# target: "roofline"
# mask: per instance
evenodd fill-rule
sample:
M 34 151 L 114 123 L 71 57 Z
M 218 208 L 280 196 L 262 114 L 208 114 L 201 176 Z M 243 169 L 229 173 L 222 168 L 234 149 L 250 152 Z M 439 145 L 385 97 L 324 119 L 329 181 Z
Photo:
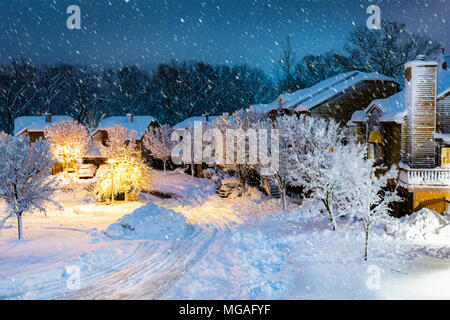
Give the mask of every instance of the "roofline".
M 379 105 L 379 101 L 384 99 L 377 99 L 373 101 L 369 104 L 370 105 L 363 110 L 367 113 L 366 114 L 370 112 L 373 108 L 376 108 L 384 114 L 385 112 L 385 110 Z
M 20 135 L 26 131 L 28 131 L 28 129 L 27 128 L 23 128 L 21 131 L 16 134 L 15 135 L 15 136 L 19 136 Z
M 97 133 L 99 131 L 106 131 L 110 128 L 112 128 L 118 125 L 113 125 L 113 126 L 105 128 L 103 128 L 97 127 L 96 130 L 89 136 L 91 137 Z M 151 122 L 150 121 L 149 126 L 154 122 L 158 123 L 159 125 L 159 122 L 155 117 L 148 115 L 147 116 L 143 115 L 133 115 L 133 117 L 149 117 L 153 118 Z M 99 123 L 107 119 L 114 118 L 120 118 L 125 117 L 126 119 L 126 116 L 113 116 L 105 118 Z M 144 134 L 143 135 L 137 140 L 141 140 Z
M 445 96 L 449 93 L 450 93 L 450 87 L 448 88 L 440 94 L 438 95 L 437 95 L 436 99 L 439 99 Z
M 50 124 L 45 126 L 46 127 L 54 123 L 55 123 L 63 121 L 76 121 L 74 118 L 68 115 L 52 115 L 52 117 L 66 117 L 71 119 L 63 120 L 59 120 L 55 122 L 51 122 Z M 25 126 L 22 130 L 18 132 L 18 133 L 14 135 L 17 136 L 21 134 L 25 131 L 32 132 L 45 132 L 45 127 L 44 130 L 36 130 L 38 129 L 33 130 L 29 130 L 27 126 Z M 14 118 L 14 126 L 17 119 L 33 117 L 40 118 L 42 118 L 46 116 L 44 115 L 36 116 L 21 116 Z
M 337 96 L 342 93 L 342 91 L 346 90 L 355 86 L 356 85 L 352 85 L 345 88 L 345 89 L 335 93 L 334 95 L 327 99 L 307 109 L 310 110 L 310 111 L 331 100 Z M 366 79 L 362 79 L 362 80 L 356 83 L 357 84 L 358 84 L 362 82 L 391 82 L 395 83 L 399 88 L 400 84 L 397 80 L 394 79 L 384 80 Z M 293 105 L 294 106 L 287 108 L 292 110 L 296 108 L 302 104 L 298 103 Z M 381 99 L 377 99 L 371 102 L 371 104 L 375 101 Z
M 109 129 L 107 128 L 97 128 L 94 132 L 89 135 L 90 138 L 98 132 L 101 131 L 106 131 Z M 148 130 L 145 130 L 143 135 L 140 137 L 137 136 L 136 140 L 142 140 L 145 134 L 145 132 Z M 137 131 L 133 129 L 132 129 L 130 130 Z M 150 127 L 150 124 L 149 125 Z
M 412 60 L 405 63 L 405 67 L 420 66 L 438 66 L 438 62 L 434 60 Z

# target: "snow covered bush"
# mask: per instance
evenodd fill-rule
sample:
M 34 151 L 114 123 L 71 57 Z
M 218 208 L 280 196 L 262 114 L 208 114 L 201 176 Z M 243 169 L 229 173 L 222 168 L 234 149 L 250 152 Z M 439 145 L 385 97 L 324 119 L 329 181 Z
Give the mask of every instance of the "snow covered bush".
M 108 129 L 108 140 L 106 144 L 102 149 L 102 154 L 109 159 L 110 166 L 106 173 L 98 178 L 94 191 L 97 198 L 101 201 L 109 199 L 113 202 L 115 197 L 119 194 L 125 194 L 125 200 L 136 200 L 139 191 L 146 191 L 151 189 L 152 183 L 152 170 L 145 164 L 138 151 L 136 145 L 136 132 L 132 130 L 130 131 L 121 125 Z
M 50 143 L 50 147 L 53 154 L 56 159 L 61 162 L 64 163 L 66 175 L 68 171 L 70 162 L 74 161 L 83 157 L 87 149 L 87 129 L 76 121 L 61 121 L 53 124 L 45 129 L 45 137 Z
M 170 159 L 172 150 L 174 145 L 171 139 L 173 129 L 167 125 L 163 125 L 160 127 L 152 128 L 148 128 L 145 133 L 143 139 L 143 145 L 146 149 L 150 151 L 153 156 L 163 161 L 164 169 L 164 173 L 166 173 L 166 162 Z
M 389 191 L 387 188 L 389 180 L 397 178 L 397 169 L 394 167 L 384 175 L 378 176 L 375 173 L 374 161 L 371 159 L 366 159 L 367 149 L 359 145 L 349 145 L 340 149 L 341 156 L 336 156 L 337 165 L 342 176 L 346 182 L 344 190 L 345 191 L 341 209 L 361 220 L 364 228 L 365 236 L 365 241 L 364 260 L 368 260 L 368 253 L 369 241 L 371 229 L 374 225 L 387 222 L 392 219 L 389 215 L 390 209 L 389 205 L 393 202 L 401 200 L 396 191 Z
M 29 139 L 25 137 L 6 136 L 0 140 L 0 197 L 4 199 L 7 204 L 7 214 L 0 224 L 0 228 L 9 217 L 14 216 L 17 218 L 18 226 L 18 238 L 21 239 L 23 235 L 22 230 L 22 215 L 27 212 L 31 213 L 35 209 L 39 210 L 45 213 L 45 202 L 53 202 L 51 198 L 53 192 L 56 190 L 55 181 L 50 178 L 51 174 L 51 168 L 54 162 L 50 149 L 49 143 L 40 139 L 31 146 Z

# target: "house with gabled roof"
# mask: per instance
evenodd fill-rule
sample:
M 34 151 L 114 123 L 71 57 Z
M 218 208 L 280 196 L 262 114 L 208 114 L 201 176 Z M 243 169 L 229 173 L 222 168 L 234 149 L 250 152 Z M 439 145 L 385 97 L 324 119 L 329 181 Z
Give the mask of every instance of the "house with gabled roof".
M 410 199 L 411 209 L 413 211 L 426 207 L 442 213 L 450 210 L 450 71 L 448 67 L 450 56 L 441 54 L 431 60 L 422 56 L 405 64 L 405 89 L 401 92 L 386 99 L 375 100 L 363 111 L 355 112 L 347 125 L 353 129 L 355 140 L 361 143 L 368 143 L 369 157 L 373 157 L 378 165 L 383 170 L 387 170 L 393 165 L 398 165 L 400 170 L 398 181 L 398 185 Z
M 45 139 L 45 128 L 52 125 L 54 123 L 62 121 L 70 121 L 74 119 L 70 116 L 62 115 L 56 115 L 46 114 L 41 116 L 22 116 L 14 119 L 14 136 L 23 135 L 29 137 L 31 143 L 33 143 L 40 138 Z
M 198 123 L 207 124 L 209 127 L 213 121 L 221 117 L 219 116 L 215 116 L 203 115 L 201 116 L 197 116 L 188 118 L 177 124 L 172 127 L 175 129 L 184 129 L 193 128 L 197 122 Z
M 13 134 L 17 136 L 22 135 L 27 136 L 32 144 L 39 139 L 45 139 L 45 129 L 55 123 L 63 121 L 73 121 L 72 117 L 65 115 L 52 115 L 48 113 L 41 116 L 22 116 L 14 119 L 14 130 Z M 55 162 L 52 168 L 52 174 L 58 174 L 64 170 L 64 164 L 60 162 Z M 69 170 L 74 170 L 74 163 L 69 163 Z
M 358 71 L 343 73 L 321 82 L 309 88 L 299 90 L 292 93 L 287 93 L 280 95 L 276 101 L 268 104 L 258 104 L 250 106 L 253 110 L 257 110 L 276 115 L 279 114 L 288 114 L 301 113 L 314 114 L 328 118 L 330 117 L 344 124 L 351 119 L 354 112 L 358 110 L 364 110 L 373 100 L 386 98 L 398 92 L 400 85 L 397 80 L 377 73 L 366 73 Z
M 91 142 L 88 148 L 86 155 L 83 160 L 86 163 L 92 163 L 98 165 L 105 163 L 107 159 L 101 154 L 101 145 L 106 146 L 108 139 L 108 129 L 118 126 L 122 126 L 126 128 L 131 132 L 132 131 L 136 132 L 136 139 L 137 153 L 144 157 L 147 157 L 142 146 L 142 140 L 147 129 L 153 127 L 158 127 L 159 125 L 157 119 L 151 116 L 137 116 L 130 114 L 123 116 L 115 116 L 106 118 L 102 120 L 96 130 L 91 135 Z

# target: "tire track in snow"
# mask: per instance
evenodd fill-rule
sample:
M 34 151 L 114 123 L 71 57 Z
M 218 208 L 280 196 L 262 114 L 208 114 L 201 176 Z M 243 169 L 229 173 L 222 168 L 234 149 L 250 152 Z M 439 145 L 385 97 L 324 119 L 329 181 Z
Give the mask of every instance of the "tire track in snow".
M 117 271 L 117 269 L 106 271 L 101 274 L 90 275 L 89 278 L 97 278 L 98 280 L 79 290 L 59 296 L 57 299 L 78 299 L 85 300 L 108 299 L 157 299 L 168 289 L 206 253 L 208 248 L 216 237 L 217 231 L 198 229 L 194 234 L 172 245 L 168 248 L 160 249 L 160 245 L 156 245 L 148 242 L 141 243 L 130 259 L 120 265 L 121 269 Z M 86 283 L 88 279 L 85 278 L 80 281 Z
M 114 264 L 110 265 L 107 269 L 90 273 L 86 276 L 81 278 L 81 283 L 90 285 L 99 279 L 107 277 L 107 276 L 124 268 L 131 264 L 137 258 L 135 258 L 146 246 L 146 250 L 153 250 L 161 244 L 155 243 L 151 244 L 149 243 L 140 243 L 134 251 L 130 255 Z M 42 288 L 33 288 L 31 292 L 33 299 L 54 299 L 57 297 L 64 296 L 66 291 L 68 291 L 66 278 L 65 280 L 59 280 L 48 283 L 42 283 Z M 20 300 L 27 299 L 30 292 L 28 291 L 16 294 L 6 298 L 10 299 L 16 299 Z

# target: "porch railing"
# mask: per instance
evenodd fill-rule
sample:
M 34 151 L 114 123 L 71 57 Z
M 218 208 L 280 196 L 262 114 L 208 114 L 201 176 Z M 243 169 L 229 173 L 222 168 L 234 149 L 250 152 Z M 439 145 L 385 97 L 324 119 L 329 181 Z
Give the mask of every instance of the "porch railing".
M 399 183 L 405 187 L 412 186 L 421 186 L 450 187 L 450 169 L 409 169 L 401 168 L 399 174 Z

